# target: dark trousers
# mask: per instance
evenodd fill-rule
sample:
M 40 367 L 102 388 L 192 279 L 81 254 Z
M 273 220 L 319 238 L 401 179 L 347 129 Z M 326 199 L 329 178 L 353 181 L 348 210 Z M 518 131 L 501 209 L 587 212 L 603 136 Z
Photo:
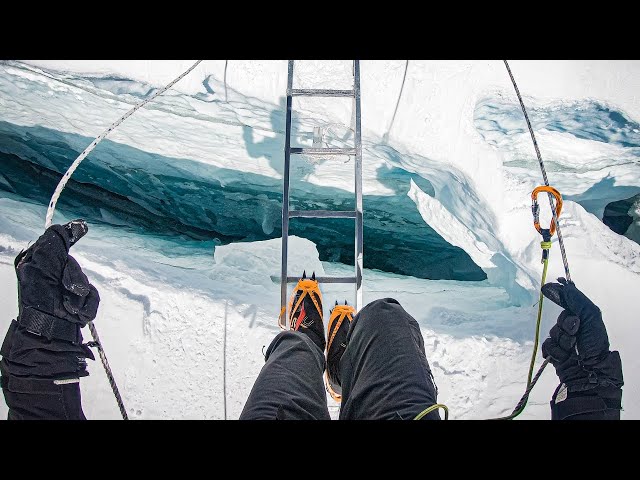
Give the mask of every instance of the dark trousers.
M 340 363 L 342 388 L 340 419 L 412 419 L 425 409 L 436 403 L 437 391 L 424 350 L 424 343 L 417 321 L 404 310 L 395 299 L 387 298 L 368 303 L 354 318 L 347 337 L 347 347 Z M 266 361 L 254 385 L 239 419 L 330 419 L 323 379 L 326 355 L 304 332 L 284 331 L 277 335 L 266 352 Z M 422 418 L 429 419 L 440 419 L 439 413 L 435 411 Z
M 22 379 L 18 377 L 3 375 L 1 382 L 6 403 L 9 408 L 7 420 L 87 420 L 82 409 L 79 383 L 73 383 L 55 384 L 53 380 L 35 379 Z
M 81 347 L 64 341 L 50 340 L 27 332 L 13 320 L 0 350 L 0 386 L 3 392 L 6 404 L 9 408 L 7 420 L 86 420 L 82 408 L 79 378 L 73 378 L 78 364 L 78 354 L 83 351 Z M 76 371 L 75 375 L 87 375 L 86 371 L 80 372 Z M 57 377 L 64 377 L 68 380 L 53 380 Z M 67 375 L 60 372 L 69 372 Z

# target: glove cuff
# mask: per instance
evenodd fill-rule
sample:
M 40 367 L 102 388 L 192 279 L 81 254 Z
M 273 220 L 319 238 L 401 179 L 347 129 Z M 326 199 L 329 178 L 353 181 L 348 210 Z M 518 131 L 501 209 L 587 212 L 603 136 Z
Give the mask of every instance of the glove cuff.
M 26 306 L 21 310 L 17 323 L 31 333 L 42 336 L 50 340 L 54 339 L 67 341 L 77 345 L 81 344 L 83 339 L 80 330 L 80 325 L 54 316 L 38 310 L 32 307 Z
M 619 420 L 620 416 L 622 393 L 621 388 L 613 387 L 598 387 L 589 391 L 577 392 L 570 392 L 566 384 L 562 384 L 555 390 L 551 403 L 552 420 Z

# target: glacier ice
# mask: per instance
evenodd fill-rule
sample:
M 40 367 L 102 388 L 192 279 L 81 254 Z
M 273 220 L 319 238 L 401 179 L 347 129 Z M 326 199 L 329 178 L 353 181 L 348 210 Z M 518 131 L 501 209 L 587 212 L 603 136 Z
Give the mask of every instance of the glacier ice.
M 224 326 L 228 327 L 227 363 L 229 418 L 236 418 L 262 362 L 261 349 L 276 332 L 280 288 L 267 277 L 278 264 L 282 140 L 284 121 L 281 102 L 286 82 L 286 61 L 231 61 L 227 100 L 221 79 L 223 62 L 205 61 L 183 83 L 131 118 L 86 160 L 63 195 L 57 222 L 81 213 L 90 219 L 91 232 L 78 247 L 78 258 L 104 294 L 98 324 L 133 418 L 222 418 L 222 359 Z M 507 413 L 521 394 L 530 352 L 535 295 L 540 273 L 540 245 L 531 223 L 529 192 L 541 179 L 529 137 L 501 62 L 412 62 L 392 132 L 384 141 L 405 61 L 362 62 L 365 177 L 365 240 L 365 267 L 365 301 L 384 296 L 396 296 L 420 323 L 443 401 L 451 407 L 454 418 L 476 418 Z M 624 418 L 639 418 L 640 359 L 635 355 L 634 293 L 639 287 L 640 245 L 606 227 L 602 221 L 606 205 L 639 194 L 637 104 L 639 62 L 513 62 L 512 66 L 531 113 L 552 183 L 566 195 L 563 229 L 574 280 L 603 309 L 612 345 L 621 350 L 626 379 Z M 105 126 L 184 67 L 180 62 L 40 62 L 0 62 L 0 281 L 8 287 L 0 298 L 4 312 L 16 311 L 12 257 L 40 233 L 48 196 L 59 173 Z M 296 163 L 293 202 L 305 208 L 343 208 L 351 197 L 353 165 L 339 162 Z M 348 222 L 317 225 L 300 222 L 294 231 L 298 260 L 333 275 L 348 274 L 352 246 L 335 244 L 353 235 Z M 296 111 L 296 143 L 310 146 L 314 127 L 327 125 L 325 140 L 334 147 L 349 141 L 349 105 L 307 102 Z M 90 418 L 118 418 L 99 363 L 82 387 Z M 557 380 L 550 370 L 543 377 L 523 418 L 548 418 L 548 398 Z M 556 245 L 551 251 L 550 279 L 563 273 Z M 330 284 L 323 291 L 326 298 L 347 298 L 352 292 Z M 542 331 L 552 326 L 559 309 L 546 306 Z M 330 81 L 300 69 L 301 81 Z M 427 280 L 416 277 L 473 278 L 481 281 Z M 165 373 L 177 380 L 167 386 Z M 637 219 L 637 207 L 626 213 Z M 407 231 L 406 245 L 398 239 Z
M 97 147 L 76 172 L 60 201 L 60 209 L 71 210 L 91 221 L 138 227 L 157 234 L 172 234 L 224 244 L 237 241 L 253 241 L 279 237 L 281 233 L 281 181 L 270 177 L 211 166 L 181 158 L 170 158 L 106 140 Z M 423 221 L 406 195 L 365 195 L 365 265 L 370 268 L 425 278 L 483 280 L 486 276 L 465 251 L 448 243 Z M 2 164 L 0 188 L 46 204 L 59 176 L 78 154 L 77 146 L 90 143 L 91 139 L 40 127 L 22 127 L 0 121 L 0 160 Z M 322 260 L 353 263 L 353 222 L 349 219 L 297 219 L 290 224 L 290 233 L 308 238 L 317 244 Z M 290 203 L 292 208 L 304 210 L 321 209 L 349 210 L 354 208 L 353 194 L 330 186 L 309 186 L 299 182 L 293 184 Z M 395 192 L 407 191 L 412 178 L 424 186 L 428 182 L 399 168 L 383 167 L 379 169 L 378 180 Z

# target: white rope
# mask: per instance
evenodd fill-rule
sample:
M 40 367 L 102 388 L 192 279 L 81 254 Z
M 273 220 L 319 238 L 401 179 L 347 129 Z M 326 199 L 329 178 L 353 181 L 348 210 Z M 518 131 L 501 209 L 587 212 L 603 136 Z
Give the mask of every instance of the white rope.
M 549 187 L 549 183 L 545 167 L 528 114 L 518 87 L 507 60 L 503 60 L 516 93 L 532 139 L 533 144 L 537 157 L 545 185 Z M 553 219 L 555 223 L 558 241 L 565 272 L 565 278 L 569 281 L 571 281 L 570 271 L 562 234 L 559 220 L 558 218 L 554 201 L 554 197 L 549 191 L 548 194 Z
M 76 159 L 71 165 L 58 184 L 52 196 L 48 209 L 45 222 L 45 229 L 51 225 L 57 202 L 61 193 L 69 179 L 82 161 L 97 145 L 102 140 L 125 120 L 140 108 L 150 102 L 155 98 L 165 92 L 195 68 L 203 60 L 199 60 L 187 70 L 163 88 L 153 94 L 148 98 L 137 104 L 115 122 L 92 142 Z M 124 420 L 128 420 L 127 413 L 105 353 L 101 343 L 96 329 L 92 322 L 88 322 L 88 326 L 94 340 L 94 344 L 98 349 L 101 360 L 119 408 L 121 414 Z
M 49 227 L 52 223 L 54 213 L 57 202 L 67 182 L 82 161 L 101 141 L 121 124 L 125 120 L 139 109 L 157 97 L 165 92 L 194 69 L 203 60 L 199 60 L 187 70 L 163 88 L 154 93 L 149 97 L 136 105 L 122 116 L 92 142 L 76 159 L 62 177 L 53 194 L 50 201 L 46 217 L 45 225 L 45 229 Z
M 225 98 L 225 102 L 229 103 L 228 102 L 227 81 L 227 76 L 228 60 L 225 60 L 224 77 Z
M 402 95 L 404 88 L 409 64 L 409 60 L 406 60 L 403 78 L 397 101 L 393 115 L 390 123 L 388 128 L 386 132 L 383 136 L 383 142 L 387 143 L 389 139 L 389 135 L 394 123 Z

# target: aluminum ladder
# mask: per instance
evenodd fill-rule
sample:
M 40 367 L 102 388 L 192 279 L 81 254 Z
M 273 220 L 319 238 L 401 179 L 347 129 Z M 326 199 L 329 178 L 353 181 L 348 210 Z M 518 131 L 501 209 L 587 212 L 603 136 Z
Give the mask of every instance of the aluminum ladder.
M 294 60 L 288 60 L 288 68 L 287 100 L 286 107 L 286 130 L 284 156 L 283 192 L 282 215 L 282 255 L 280 280 L 281 284 L 281 314 L 279 324 L 281 328 L 288 329 L 287 320 L 287 285 L 298 281 L 300 277 L 288 275 L 288 251 L 289 219 L 294 218 L 355 218 L 355 275 L 347 277 L 316 277 L 319 283 L 355 283 L 356 312 L 362 307 L 363 232 L 362 169 L 361 125 L 360 74 L 359 60 L 353 60 L 353 88 L 349 90 L 315 89 L 293 89 Z M 355 157 L 355 179 L 354 183 L 355 203 L 355 211 L 311 210 L 290 210 L 289 205 L 290 171 L 290 158 L 291 154 L 313 156 L 346 155 Z M 353 97 L 354 146 L 350 148 L 309 148 L 291 147 L 292 99 L 297 96 L 312 97 Z

